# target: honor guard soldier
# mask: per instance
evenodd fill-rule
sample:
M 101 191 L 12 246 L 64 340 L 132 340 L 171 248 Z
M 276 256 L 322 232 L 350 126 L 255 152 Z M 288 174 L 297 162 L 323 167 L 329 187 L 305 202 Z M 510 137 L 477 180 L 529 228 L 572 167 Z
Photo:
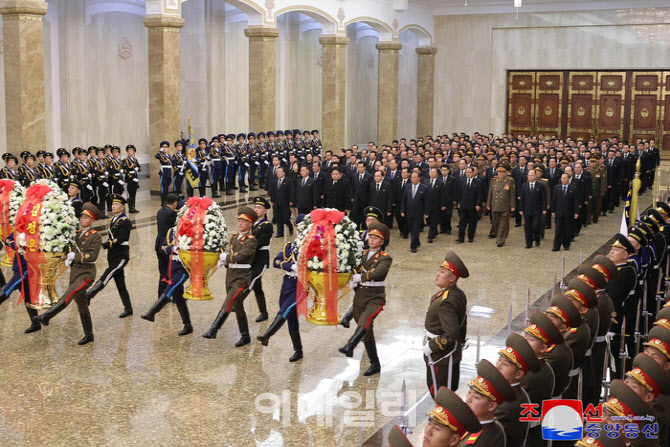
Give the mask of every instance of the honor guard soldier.
M 652 209 L 648 213 L 656 213 L 655 219 L 652 214 L 645 216 L 641 219 L 643 223 L 647 225 L 651 231 L 650 239 L 654 240 L 654 250 L 653 263 L 650 261 L 649 272 L 647 283 L 646 310 L 650 314 L 648 318 L 651 320 L 655 319 L 656 300 L 660 290 L 660 278 L 667 256 L 667 244 L 665 236 L 661 232 L 661 228 L 659 222 L 660 215 L 656 210 Z
M 373 326 L 374 321 L 383 309 L 386 302 L 386 278 L 392 264 L 392 257 L 381 249 L 383 243 L 389 241 L 391 231 L 382 223 L 373 223 L 368 227 L 369 249 L 363 251 L 362 258 L 362 268 L 361 273 L 353 274 L 352 279 L 355 292 L 352 309 L 352 316 L 357 325 L 356 330 L 345 346 L 338 350 L 348 357 L 353 357 L 353 351 L 360 341 L 364 342 L 365 348 L 371 363 L 370 367 L 364 372 L 365 377 L 380 373 L 380 362 L 378 356 L 374 337 Z
M 88 172 L 88 179 L 92 189 L 89 189 L 90 193 L 90 202 L 97 206 L 99 205 L 100 201 L 99 197 L 97 196 L 98 190 L 98 182 L 96 174 L 97 164 L 97 154 L 96 156 L 97 147 L 93 146 L 89 146 L 87 151 L 87 155 L 86 164 Z
M 252 290 L 255 294 L 260 314 L 255 321 L 260 322 L 267 320 L 268 316 L 265 295 L 262 285 L 262 276 L 269 267 L 269 254 L 270 244 L 274 230 L 272 223 L 269 222 L 266 215 L 271 206 L 267 200 L 259 196 L 254 198 L 253 202 L 255 211 L 258 219 L 252 224 L 251 233 L 257 241 L 256 253 L 251 264 L 251 282 L 249 286 L 245 291 L 246 296 L 250 294 Z
M 88 164 L 86 158 L 87 153 L 84 149 L 77 147 L 72 149 L 72 155 L 73 159 L 71 165 L 72 168 L 71 173 L 71 178 L 78 180 L 80 187 L 80 197 L 83 202 L 91 202 L 92 185 L 89 176 Z
M 98 201 L 97 206 L 102 214 L 103 219 L 107 218 L 105 211 L 109 185 L 108 180 L 109 175 L 104 157 L 104 148 L 98 147 L 95 152 L 95 157 L 90 157 L 92 169 L 92 173 L 94 177 L 94 183 L 96 190 L 96 194 Z
M 530 399 L 526 391 L 521 387 L 520 382 L 529 371 L 538 372 L 540 368 L 540 364 L 533 350 L 527 341 L 520 334 L 512 333 L 507 338 L 505 348 L 499 352 L 500 356 L 497 362 L 496 367 L 511 386 L 515 394 L 515 399 L 503 402 L 495 411 L 495 416 L 504 428 L 506 437 L 506 445 L 510 447 L 519 447 L 525 445 L 531 423 L 522 421 L 522 405 L 530 403 Z
M 229 133 L 226 137 L 226 144 L 223 150 L 222 156 L 226 159 L 226 195 L 234 195 L 233 189 L 237 189 L 235 186 L 235 181 L 237 169 L 236 158 L 236 149 L 233 143 L 235 136 Z
M 237 142 L 235 149 L 236 164 L 238 168 L 239 178 L 239 189 L 240 193 L 245 193 L 247 192 L 245 180 L 247 176 L 248 170 L 250 166 L 249 161 L 249 156 L 247 144 L 245 144 L 246 134 L 240 132 L 237 136 Z
M 396 425 L 389 431 L 388 439 L 388 443 L 390 447 L 414 447 L 411 443 L 407 438 L 401 429 Z
M 183 296 L 184 292 L 184 284 L 189 278 L 189 273 L 184 267 L 179 256 L 176 235 L 176 226 L 168 230 L 165 238 L 160 244 L 160 251 L 168 257 L 167 275 L 160 280 L 166 284 L 157 300 L 152 306 L 149 311 L 140 317 L 146 320 L 153 322 L 157 313 L 161 311 L 170 300 L 174 302 L 177 308 L 183 323 L 183 329 L 177 334 L 180 336 L 191 334 L 193 330 L 190 318 L 190 313 L 186 301 Z
M 18 180 L 18 175 L 15 170 L 15 167 L 18 162 L 18 160 L 13 154 L 9 153 L 5 153 L 2 157 L 5 165 L 2 169 L 2 178 L 12 180 Z
M 281 160 L 280 149 L 280 145 L 278 144 L 276 135 L 274 131 L 269 131 L 266 133 L 268 141 L 267 145 L 268 149 L 268 169 L 270 165 L 274 156 L 279 156 Z M 264 188 L 268 187 L 265 184 Z
M 365 224 L 368 229 L 364 230 L 358 230 L 364 245 L 363 248 L 368 250 L 369 246 L 368 242 L 369 232 L 369 226 L 374 223 L 383 223 L 384 217 L 382 212 L 377 208 L 373 206 L 369 206 L 364 209 Z M 385 250 L 388 244 L 389 240 L 387 237 L 383 242 L 381 249 Z
M 291 155 L 296 155 L 296 147 L 295 142 L 293 138 L 293 131 L 289 129 L 287 129 L 284 133 L 285 140 L 286 156 L 286 163 Z
M 490 239 L 497 238 L 497 247 L 503 247 L 508 234 L 510 214 L 514 212 L 516 208 L 516 199 L 515 182 L 513 178 L 509 178 L 508 174 L 511 169 L 508 163 L 502 163 L 497 168 L 497 177 L 491 180 L 490 186 L 488 191 L 487 208 L 490 210 L 492 218 L 492 225 L 488 236 Z
M 505 446 L 506 438 L 503 426 L 495 417 L 495 410 L 506 401 L 512 401 L 516 400 L 516 394 L 508 382 L 492 363 L 483 359 L 477 365 L 477 377 L 468 383 L 468 389 L 465 401 L 481 424 L 481 431 L 466 434 L 458 445 L 459 447 L 471 445 L 480 446 Z
M 218 198 L 222 197 L 218 194 L 220 180 L 223 174 L 223 168 L 221 156 L 220 140 L 218 136 L 213 136 L 210 145 L 211 171 L 210 185 L 212 192 L 212 198 Z
M 37 310 L 31 307 L 30 287 L 28 283 L 28 269 L 26 260 L 24 256 L 17 248 L 14 238 L 15 233 L 13 231 L 4 239 L 4 246 L 15 251 L 15 255 L 12 261 L 12 269 L 13 275 L 9 281 L 5 283 L 0 294 L 0 304 L 6 301 L 10 296 L 13 291 L 18 290 L 20 291 L 26 310 L 31 321 L 31 326 L 24 333 L 32 333 L 41 329 L 41 324 L 33 319 L 38 315 Z
M 248 160 L 249 166 L 248 170 L 249 188 L 252 191 L 259 190 L 256 186 L 255 179 L 257 171 L 260 166 L 260 152 L 258 147 L 255 141 L 255 134 L 250 132 L 247 136 L 249 142 L 248 145 Z
M 613 378 L 621 378 L 620 363 L 619 358 L 621 342 L 621 328 L 624 317 L 626 321 L 626 333 L 632 335 L 635 324 L 635 317 L 637 302 L 635 298 L 636 270 L 628 261 L 629 256 L 633 255 L 636 251 L 629 239 L 623 234 L 617 233 L 608 257 L 615 264 L 618 271 L 618 277 L 609 281 L 606 290 L 612 300 L 614 309 L 610 331 L 614 333 L 610 346 L 612 355 L 618 370 L 610 372 Z M 628 356 L 634 352 L 634 345 L 632 337 L 627 337 L 625 344 L 628 348 Z
M 102 245 L 103 249 L 107 250 L 107 255 L 108 267 L 103 273 L 100 278 L 87 292 L 89 301 L 99 293 L 113 277 L 120 297 L 125 310 L 118 317 L 124 318 L 133 314 L 132 306 L 129 294 L 126 287 L 124 269 L 129 260 L 129 241 L 132 224 L 124 212 L 126 201 L 120 194 L 111 194 L 113 216 L 110 220 L 108 226 L 109 240 Z
M 59 159 L 55 164 L 54 171 L 54 178 L 61 189 L 65 191 L 67 188 L 67 182 L 69 182 L 72 168 L 69 162 L 70 153 L 64 148 L 59 148 L 57 151 L 57 155 Z
M 65 263 L 71 270 L 68 288 L 55 305 L 39 317 L 35 317 L 35 321 L 44 326 L 48 326 L 50 320 L 67 307 L 73 299 L 76 303 L 84 332 L 84 336 L 77 344 L 84 345 L 95 340 L 94 337 L 88 299 L 85 292 L 96 277 L 96 263 L 102 244 L 101 234 L 91 228 L 94 222 L 102 218 L 102 213 L 92 203 L 85 203 L 80 217 L 79 217 L 81 229 L 77 231 L 76 240 L 76 250 L 68 253 Z
M 250 343 L 250 339 L 247 316 L 244 309 L 243 302 L 245 296 L 244 292 L 249 286 L 251 282 L 251 263 L 255 255 L 257 246 L 257 239 L 250 233 L 253 223 L 258 219 L 255 211 L 248 207 L 241 207 L 238 211 L 238 233 L 233 234 L 230 238 L 230 244 L 227 252 L 221 254 L 217 266 L 227 268 L 226 281 L 226 298 L 218 314 L 209 331 L 202 336 L 209 339 L 216 338 L 217 333 L 226 320 L 231 311 L 235 312 L 241 337 L 234 347 L 240 347 Z
M 199 181 L 198 186 L 200 197 L 206 197 L 206 188 L 209 177 L 209 171 L 210 157 L 206 138 L 200 138 L 198 143 L 199 145 L 197 149 L 196 148 L 195 160 L 198 170 Z M 187 184 L 187 195 L 191 198 L 193 195 L 193 188 L 191 188 L 190 184 Z
M 127 156 L 124 158 L 123 163 L 126 177 L 128 197 L 129 212 L 134 214 L 140 212 L 135 208 L 137 191 L 140 187 L 139 172 L 141 172 L 141 166 L 135 156 L 136 150 L 135 146 L 131 144 L 126 146 Z
M 259 160 L 258 176 L 259 182 L 259 188 L 264 189 L 266 180 L 267 172 L 270 162 L 270 155 L 267 143 L 265 142 L 266 134 L 263 132 L 259 132 L 257 136 L 258 138 Z
M 19 180 L 24 187 L 28 188 L 34 181 L 38 179 L 37 173 L 34 167 L 35 160 L 35 156 L 27 151 L 25 151 L 20 155 L 24 162 L 18 171 Z
M 322 144 L 322 143 L 319 137 L 319 131 L 315 129 L 311 132 L 313 140 L 312 146 L 313 148 L 313 155 L 316 155 L 321 156 Z
M 175 154 L 171 157 L 171 161 L 173 170 L 172 176 L 173 176 L 172 192 L 177 193 L 180 199 L 184 198 L 182 186 L 185 177 L 186 169 L 187 157 L 184 151 L 184 141 L 180 139 L 174 142 L 175 150 Z
M 40 179 L 53 179 L 54 175 L 54 170 L 53 161 L 54 155 L 50 152 L 44 152 L 44 163 L 40 165 L 37 169 L 38 175 Z
M 600 433 L 600 437 L 617 437 L 622 440 L 627 445 L 647 445 L 655 446 L 659 445 L 657 441 L 645 439 L 645 435 L 642 432 L 642 426 L 635 427 L 634 432 L 634 436 L 638 439 L 633 439 L 627 438 L 626 433 L 631 431 L 629 422 L 640 425 L 655 422 L 656 417 L 653 411 L 648 404 L 643 399 L 639 397 L 631 387 L 621 380 L 614 380 L 610 386 L 611 394 L 610 399 L 602 404 L 602 418 L 604 423 L 609 425 L 615 429 L 605 433 Z M 625 426 L 630 427 L 624 432 Z
M 71 179 L 68 183 L 67 187 L 67 191 L 69 200 L 73 207 L 75 212 L 75 216 L 78 218 L 80 217 L 83 209 L 84 202 L 80 199 L 79 195 L 81 191 L 82 186 L 78 179 Z
M 432 395 L 435 389 L 448 385 L 453 391 L 458 389 L 463 344 L 466 338 L 467 314 L 467 299 L 465 293 L 458 287 L 457 283 L 460 278 L 468 278 L 470 273 L 460 258 L 450 250 L 439 268 L 434 282 L 441 290 L 431 297 L 425 320 L 425 335 L 423 348 L 424 358 L 427 369 L 427 386 Z M 451 376 L 451 384 L 448 383 Z
M 303 353 L 299 328 L 299 322 L 296 310 L 296 298 L 298 269 L 297 258 L 294 253 L 295 247 L 295 242 L 286 242 L 275 258 L 273 262 L 274 267 L 285 271 L 280 292 L 279 305 L 280 308 L 274 320 L 263 335 L 256 338 L 264 346 L 268 346 L 269 339 L 283 326 L 284 322 L 288 322 L 289 333 L 294 349 L 294 353 L 289 360 L 289 362 L 294 362 L 303 358 Z M 305 214 L 299 214 L 296 218 L 296 225 L 303 221 Z
M 277 130 L 276 134 L 277 140 L 278 151 L 275 155 L 280 155 L 280 160 L 283 165 L 287 165 L 288 155 L 288 151 L 289 147 L 286 139 L 282 130 Z
M 120 148 L 117 146 L 113 146 L 111 151 L 112 155 L 109 161 L 110 185 L 110 192 L 108 196 L 108 210 L 113 211 L 111 208 L 113 203 L 112 196 L 115 195 L 122 196 L 123 194 L 125 185 L 123 163 L 119 157 L 120 153 Z
M 41 165 L 42 167 L 45 163 L 44 159 L 44 155 L 46 151 L 42 150 L 38 150 L 35 154 L 36 160 L 35 165 L 35 169 L 38 173 L 38 177 L 39 176 Z
M 159 160 L 160 164 L 159 173 L 161 200 L 161 206 L 165 206 L 165 200 L 170 188 L 172 177 L 173 160 L 170 159 L 168 152 L 170 145 L 169 141 L 161 141 L 159 151 L 154 157 Z M 177 171 L 177 165 L 175 165 L 175 175 Z M 176 192 L 180 192 L 181 189 Z
M 299 129 L 293 129 L 293 136 L 294 154 L 301 163 L 305 161 L 305 150 L 301 136 L 302 136 Z
M 545 355 L 546 360 L 552 368 L 554 372 L 555 382 L 553 397 L 561 396 L 565 392 L 571 381 L 570 373 L 573 369 L 574 364 L 572 351 L 568 345 L 564 343 L 560 343 L 549 347 Z M 563 338 L 572 327 L 579 327 L 582 323 L 582 317 L 578 310 L 570 300 L 561 294 L 556 294 L 552 299 L 550 307 L 545 312 Z
M 424 446 L 456 446 L 462 439 L 466 439 L 472 433 L 477 433 L 481 431 L 482 427 L 476 416 L 470 408 L 460 397 L 450 390 L 442 386 L 437 392 L 435 398 L 435 406 L 433 410 L 428 413 L 428 421 L 424 433 Z

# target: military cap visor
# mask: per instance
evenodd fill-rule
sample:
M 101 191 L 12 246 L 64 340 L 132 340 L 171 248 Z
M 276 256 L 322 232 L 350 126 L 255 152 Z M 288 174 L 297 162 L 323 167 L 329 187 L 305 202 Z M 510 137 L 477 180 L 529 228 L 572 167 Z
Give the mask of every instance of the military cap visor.
M 73 186 L 79 189 L 80 191 L 82 188 L 82 184 L 76 179 L 71 179 L 67 184 L 68 188 L 71 186 Z
M 383 221 L 383 213 L 377 207 L 371 206 L 369 206 L 365 208 L 364 213 L 365 217 L 371 217 L 376 218 L 379 222 Z
M 561 334 L 546 314 L 535 310 L 530 317 L 530 325 L 523 331 L 526 333 L 545 343 L 549 346 L 556 344 L 560 344 L 564 342 L 563 336 Z
M 669 203 L 661 202 L 657 202 L 656 206 L 658 211 L 666 215 L 666 218 L 670 216 L 670 205 L 667 204 Z
M 83 204 L 82 215 L 86 215 L 88 216 L 95 221 L 96 220 L 98 220 L 102 218 L 102 214 L 98 208 L 94 205 L 89 202 L 87 202 Z
M 458 436 L 462 436 L 467 432 L 474 433 L 481 430 L 481 425 L 468 405 L 457 395 L 452 391 L 444 387 L 440 387 L 435 396 L 436 407 L 427 414 L 431 420 L 449 428 Z
M 607 281 L 609 281 L 618 278 L 618 269 L 614 263 L 606 256 L 602 255 L 595 255 L 592 266 L 595 269 L 605 277 Z
M 112 194 L 110 195 L 112 202 L 122 203 L 121 204 L 125 205 L 127 202 L 127 201 L 122 195 L 118 194 Z
M 615 234 L 615 240 L 612 246 L 620 248 L 626 250 L 630 254 L 635 253 L 635 248 L 625 235 L 619 233 Z
M 238 220 L 243 219 L 241 220 L 246 220 L 252 223 L 254 223 L 258 218 L 257 214 L 256 213 L 252 208 L 248 207 L 240 207 L 238 211 Z
M 388 227 L 382 223 L 373 223 L 368 226 L 368 236 L 376 236 L 381 238 L 382 240 L 387 241 L 390 239 L 390 231 Z
M 468 384 L 469 388 L 481 395 L 487 397 L 497 404 L 501 404 L 506 401 L 514 401 L 516 397 L 515 393 L 510 384 L 492 363 L 487 360 L 482 359 L 477 366 L 477 377 L 471 380 Z
M 556 294 L 552 299 L 550 306 L 545 312 L 554 316 L 560 319 L 568 326 L 572 328 L 576 328 L 582 324 L 582 318 L 576 306 L 567 298 L 562 294 Z
M 589 308 L 597 305 L 597 297 L 594 290 L 591 285 L 579 278 L 573 278 L 568 284 L 568 289 L 565 293 L 565 295 L 578 301 L 584 306 Z
M 440 267 L 444 268 L 450 271 L 458 278 L 469 278 L 469 272 L 467 268 L 459 256 L 452 251 L 450 251 L 445 255 L 445 259 Z
M 594 290 L 604 289 L 607 285 L 607 281 L 605 277 L 602 273 L 595 269 L 591 266 L 583 264 L 578 267 L 578 279 L 584 281 L 588 285 Z
M 529 371 L 537 372 L 540 370 L 541 366 L 537 357 L 526 339 L 522 336 L 516 333 L 511 333 L 506 340 L 506 347 L 499 352 L 500 356 L 514 364 L 525 373 Z
M 259 197 L 255 197 L 253 201 L 254 205 L 260 205 L 267 209 L 267 210 L 271 209 L 271 205 L 269 201 L 262 197 L 258 196 Z

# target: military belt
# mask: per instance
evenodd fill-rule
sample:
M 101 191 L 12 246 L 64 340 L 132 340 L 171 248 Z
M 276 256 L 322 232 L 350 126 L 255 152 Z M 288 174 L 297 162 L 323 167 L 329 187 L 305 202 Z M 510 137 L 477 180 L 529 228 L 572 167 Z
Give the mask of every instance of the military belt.
M 597 336 L 594 341 L 594 343 L 601 343 L 606 341 L 606 336 Z
M 251 268 L 251 264 L 240 264 L 232 263 L 227 266 L 231 268 L 245 269 L 249 269 Z
M 360 284 L 361 286 L 370 287 L 383 287 L 387 285 L 387 282 L 385 281 L 367 281 L 365 282 L 361 282 Z
M 269 245 L 265 245 L 267 246 L 263 246 L 258 249 L 259 250 L 265 250 L 269 251 L 270 247 Z

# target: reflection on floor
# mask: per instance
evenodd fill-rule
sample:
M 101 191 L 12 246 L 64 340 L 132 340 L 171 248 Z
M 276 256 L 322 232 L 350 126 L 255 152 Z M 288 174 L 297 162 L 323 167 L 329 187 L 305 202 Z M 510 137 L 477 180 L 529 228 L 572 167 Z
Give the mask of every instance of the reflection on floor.
M 156 300 L 157 264 L 152 245 L 156 234 L 154 219 L 160 200 L 143 189 L 138 195 L 139 214 L 130 216 L 137 226 L 131 237 L 131 261 L 125 272 L 136 315 L 126 319 L 117 319 L 122 307 L 112 281 L 91 304 L 96 342 L 80 348 L 75 342 L 83 335 L 74 304 L 39 332 L 27 335 L 22 332 L 30 324 L 16 294 L 0 308 L 0 331 L 4 357 L 0 371 L 0 436 L 3 446 L 129 446 L 356 446 L 362 421 L 364 446 L 383 446 L 388 430 L 397 420 L 402 382 L 407 384 L 407 407 L 416 407 L 409 417 L 415 445 L 421 444 L 425 413 L 431 406 L 431 398 L 425 399 L 425 369 L 422 356 L 423 319 L 429 297 L 437 290 L 432 279 L 447 249 L 457 251 L 470 270 L 470 278 L 459 281 L 470 305 L 486 306 L 494 311 L 489 317 L 471 316 L 468 321 L 469 346 L 462 361 L 461 386 L 473 376 L 477 334 L 481 330 L 481 358 L 495 359 L 506 335 L 510 304 L 515 317 L 513 330 L 521 330 L 528 287 L 535 307 L 544 309 L 555 275 L 561 273 L 561 260 L 565 257 L 566 273 L 578 265 L 581 250 L 585 259 L 604 244 L 619 228 L 620 214 L 610 215 L 584 230 L 570 252 L 550 252 L 553 230 L 549 230 L 540 248 L 524 249 L 522 228 L 513 228 L 505 247 L 497 248 L 494 240 L 487 239 L 488 217 L 482 218 L 473 244 L 454 245 L 454 236 L 441 235 L 430 245 L 424 240 L 418 254 L 409 253 L 409 240 L 400 239 L 394 228 L 388 252 L 395 258 L 387 286 L 387 306 L 374 324 L 383 373 L 369 378 L 361 374 L 369 365 L 361 343 L 353 358 L 346 358 L 336 350 L 346 342 L 353 329 L 315 326 L 301 321 L 305 359 L 296 363 L 287 362 L 293 351 L 287 329 L 282 328 L 265 349 L 255 339 L 272 322 L 253 323 L 258 308 L 253 295 L 245 303 L 250 322 L 253 343 L 242 348 L 232 346 L 239 336 L 234 318 L 228 321 L 214 341 L 199 336 L 209 328 L 222 302 L 222 292 L 211 302 L 189 302 L 195 334 L 179 338 L 181 323 L 176 307 L 169 305 L 150 323 L 138 317 Z M 271 314 L 278 310 L 277 299 L 283 273 L 273 268 L 262 278 Z M 236 205 L 248 203 L 248 194 L 227 201 L 226 220 L 234 222 Z M 225 290 L 225 272 L 216 272 L 211 281 L 212 291 Z M 281 248 L 283 240 L 272 238 L 272 256 Z M 106 267 L 105 259 L 98 260 L 98 274 Z M 58 290 L 65 290 L 64 278 L 60 279 Z

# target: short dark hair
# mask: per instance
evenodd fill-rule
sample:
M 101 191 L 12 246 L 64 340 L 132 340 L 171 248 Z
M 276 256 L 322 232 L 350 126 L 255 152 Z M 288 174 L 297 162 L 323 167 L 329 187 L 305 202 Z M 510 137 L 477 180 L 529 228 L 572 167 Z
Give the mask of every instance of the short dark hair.
M 166 199 L 166 204 L 170 205 L 179 202 L 179 196 L 177 193 L 171 192 L 167 194 Z
M 333 166 L 331 169 L 331 173 L 335 171 L 336 171 L 341 174 L 342 173 L 341 169 L 337 166 Z

